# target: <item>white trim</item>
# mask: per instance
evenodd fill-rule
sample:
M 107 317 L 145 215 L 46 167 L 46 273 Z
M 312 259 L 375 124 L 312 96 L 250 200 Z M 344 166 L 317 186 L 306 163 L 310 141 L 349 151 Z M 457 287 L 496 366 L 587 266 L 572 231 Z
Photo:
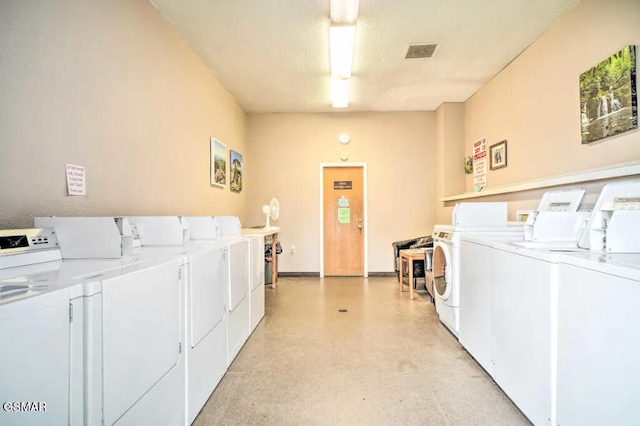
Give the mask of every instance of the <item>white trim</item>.
M 640 174 L 640 162 L 633 162 L 622 164 L 608 168 L 593 169 L 578 173 L 566 175 L 557 176 L 545 179 L 535 180 L 525 182 L 513 185 L 501 186 L 477 192 L 467 193 L 439 198 L 438 200 L 442 202 L 453 201 L 474 198 L 525 191 L 563 185 L 574 184 L 613 178 L 638 175 Z
M 361 167 L 363 171 L 363 194 L 364 236 L 364 252 L 363 277 L 368 278 L 368 182 L 367 163 L 361 162 L 350 162 L 348 163 L 319 163 L 319 222 L 320 236 L 319 240 L 320 251 L 319 255 L 320 261 L 320 277 L 324 278 L 324 225 L 323 221 L 324 215 L 323 205 L 324 199 L 323 172 L 325 167 Z

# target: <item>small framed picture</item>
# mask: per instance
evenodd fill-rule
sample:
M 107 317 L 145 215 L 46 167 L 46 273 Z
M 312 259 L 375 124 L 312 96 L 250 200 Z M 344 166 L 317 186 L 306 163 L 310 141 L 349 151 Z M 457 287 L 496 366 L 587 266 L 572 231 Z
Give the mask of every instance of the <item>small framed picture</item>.
M 507 166 L 507 141 L 505 140 L 490 146 L 490 170 L 493 170 L 505 167 Z
M 224 144 L 212 137 L 210 140 L 210 184 L 214 186 L 224 187 L 226 183 L 226 148 Z
M 241 192 L 243 184 L 242 179 L 242 155 L 237 152 L 233 150 L 230 150 L 230 190 L 234 192 Z

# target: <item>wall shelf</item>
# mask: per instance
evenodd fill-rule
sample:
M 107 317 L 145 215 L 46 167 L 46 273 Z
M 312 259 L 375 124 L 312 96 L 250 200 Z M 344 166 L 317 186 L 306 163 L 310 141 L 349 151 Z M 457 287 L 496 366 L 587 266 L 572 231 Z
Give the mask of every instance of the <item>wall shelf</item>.
M 502 194 L 506 194 L 531 190 L 546 188 L 555 186 L 589 182 L 607 179 L 629 176 L 640 175 L 640 161 L 621 164 L 611 167 L 587 170 L 579 173 L 564 175 L 543 179 L 528 181 L 512 185 L 498 186 L 494 188 L 486 188 L 479 192 L 473 192 L 443 197 L 437 199 L 442 202 L 456 201 L 461 200 L 484 197 Z

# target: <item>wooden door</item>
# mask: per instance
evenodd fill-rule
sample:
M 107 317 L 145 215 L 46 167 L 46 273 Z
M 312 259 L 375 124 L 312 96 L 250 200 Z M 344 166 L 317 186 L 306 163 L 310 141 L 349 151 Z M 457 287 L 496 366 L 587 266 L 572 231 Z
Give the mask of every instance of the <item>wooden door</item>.
M 323 172 L 323 186 L 324 276 L 364 276 L 364 188 L 363 167 L 324 167 Z

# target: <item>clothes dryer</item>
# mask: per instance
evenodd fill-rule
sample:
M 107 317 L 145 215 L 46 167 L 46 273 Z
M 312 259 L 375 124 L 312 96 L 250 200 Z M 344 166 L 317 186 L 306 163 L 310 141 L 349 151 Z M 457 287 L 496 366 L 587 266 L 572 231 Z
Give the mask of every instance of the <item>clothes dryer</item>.
M 185 266 L 186 288 L 185 319 L 186 391 L 187 423 L 191 424 L 202 408 L 226 372 L 227 366 L 227 322 L 225 298 L 225 283 L 226 275 L 225 260 L 228 255 L 226 246 L 217 242 L 216 225 L 211 217 L 145 216 L 129 217 L 134 232 L 140 236 L 142 258 L 180 257 Z M 190 239 L 185 242 L 187 234 Z
M 0 353 L 0 401 L 3 405 L 0 411 L 0 425 L 83 425 L 83 391 L 82 387 L 83 371 L 83 339 L 81 286 L 72 280 L 58 279 L 57 271 L 62 263 L 55 232 L 45 229 L 0 230 L 0 339 L 2 346 Z
M 228 325 L 227 340 L 227 365 L 231 364 L 239 352 L 251 333 L 250 284 L 249 241 L 241 237 L 241 227 L 239 219 L 234 216 L 216 216 L 220 233 L 219 242 L 228 247 L 228 258 L 225 266 L 227 270 L 227 307 Z
M 246 240 L 248 245 L 248 270 L 247 281 L 249 286 L 247 295 L 249 303 L 250 333 L 252 333 L 264 316 L 265 312 L 265 291 L 264 286 L 265 282 L 264 253 L 264 235 L 272 235 L 277 232 L 280 228 L 273 227 L 245 230 L 241 229 L 241 224 L 238 218 L 234 216 L 218 216 L 213 218 L 219 226 L 219 231 L 223 235 L 223 239 L 229 239 L 233 240 L 239 236 L 244 240 Z M 240 283 L 245 278 L 239 278 Z
M 160 424 L 185 424 L 185 364 L 183 355 L 184 327 L 184 268 L 177 259 L 143 259 L 133 255 L 108 260 L 116 253 L 126 254 L 132 247 L 132 236 L 126 218 L 72 218 L 48 217 L 34 219 L 35 224 L 54 228 L 60 242 L 63 255 L 92 258 L 72 261 L 66 258 L 61 266 L 62 276 L 72 276 L 83 284 L 84 368 L 83 382 L 84 392 L 84 425 Z M 104 235 L 101 239 L 91 238 L 97 235 Z
M 265 315 L 265 235 L 272 235 L 279 230 L 275 227 L 268 228 L 243 230 L 242 237 L 248 241 L 250 246 L 249 259 L 250 266 L 249 277 L 250 324 L 252 333 Z
M 265 263 L 264 258 L 265 244 L 263 235 L 244 235 L 249 239 L 250 249 L 250 274 L 249 278 L 250 322 L 250 326 L 252 333 L 265 315 Z

